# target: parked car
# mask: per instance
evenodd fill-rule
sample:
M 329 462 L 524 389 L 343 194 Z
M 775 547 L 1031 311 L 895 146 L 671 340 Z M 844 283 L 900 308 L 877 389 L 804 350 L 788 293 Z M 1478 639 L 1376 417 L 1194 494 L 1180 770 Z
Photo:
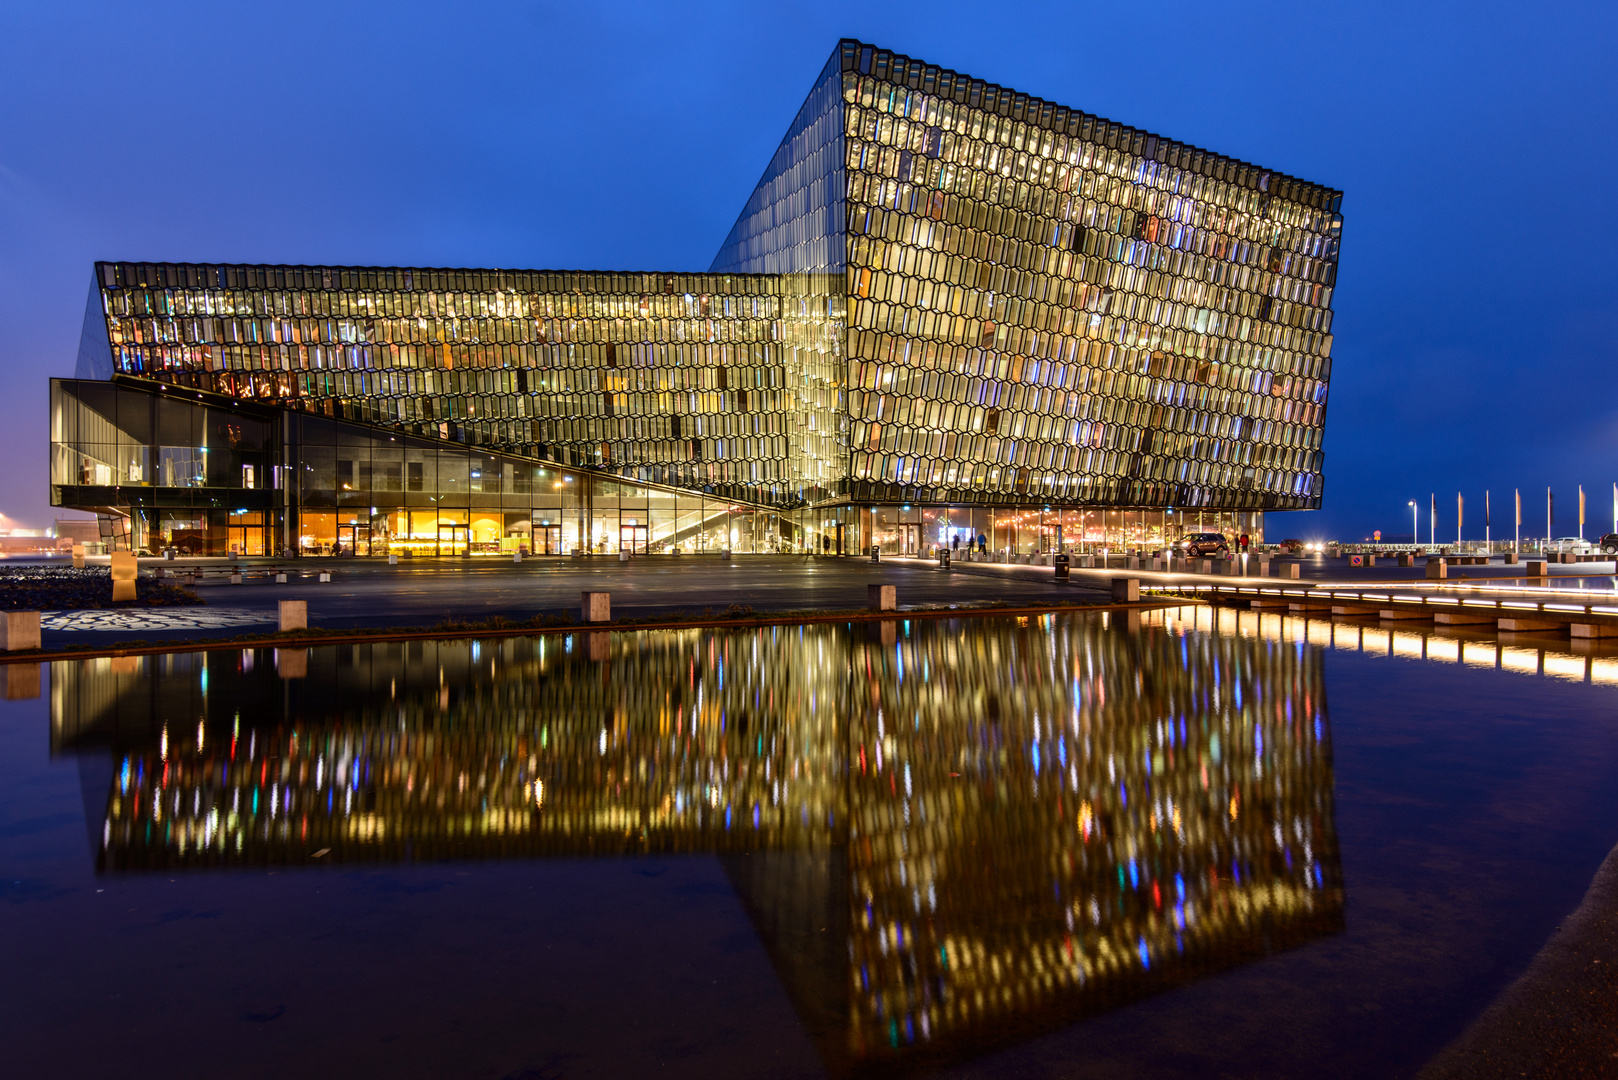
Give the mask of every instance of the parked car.
M 1185 555 L 1196 557 L 1210 554 L 1227 555 L 1230 551 L 1229 543 L 1223 534 L 1214 532 L 1199 532 L 1187 534 L 1179 541 L 1178 546 Z
M 1578 537 L 1565 537 L 1552 540 L 1544 548 L 1548 552 L 1579 554 L 1589 554 L 1591 547 L 1590 542 Z
M 1277 546 L 1282 552 L 1290 554 L 1300 554 L 1304 552 L 1306 547 L 1305 543 L 1301 539 L 1293 538 L 1280 540 Z
M 1608 533 L 1600 537 L 1597 544 L 1604 553 L 1618 553 L 1618 533 Z

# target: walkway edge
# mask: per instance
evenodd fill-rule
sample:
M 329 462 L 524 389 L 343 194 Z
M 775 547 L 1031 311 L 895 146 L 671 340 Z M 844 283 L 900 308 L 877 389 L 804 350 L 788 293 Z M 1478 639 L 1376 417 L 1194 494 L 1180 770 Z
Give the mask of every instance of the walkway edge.
M 6 664 L 189 652 L 240 650 L 253 647 L 280 648 L 417 640 L 440 640 L 653 630 L 737 628 L 840 622 L 893 622 L 914 619 L 939 619 L 989 617 L 1020 617 L 1079 612 L 1135 612 L 1191 606 L 1197 601 L 1173 600 L 1130 603 L 1063 604 L 1010 607 L 935 608 L 879 612 L 862 609 L 838 612 L 784 612 L 729 619 L 659 620 L 652 619 L 593 624 L 567 622 L 548 625 L 509 624 L 498 626 L 474 624 L 447 627 L 255 634 L 234 637 L 175 640 L 152 645 L 99 647 L 0 654 L 0 667 Z
M 1460 1078 L 1607 1077 L 1618 1075 L 1618 851 L 1616 847 L 1605 859 L 1579 907 L 1560 925 L 1523 974 L 1485 1009 L 1460 1037 L 1433 1058 L 1419 1074 L 1420 1080 L 1456 1080 Z

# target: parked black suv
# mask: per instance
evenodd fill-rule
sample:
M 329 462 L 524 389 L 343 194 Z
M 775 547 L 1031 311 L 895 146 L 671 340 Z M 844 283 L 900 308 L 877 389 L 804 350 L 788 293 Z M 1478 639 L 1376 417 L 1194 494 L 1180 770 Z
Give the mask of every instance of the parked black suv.
M 1187 533 L 1179 542 L 1179 547 L 1188 556 L 1201 556 L 1210 554 L 1225 555 L 1230 553 L 1229 543 L 1223 534 L 1210 532 Z
M 1600 537 L 1596 544 L 1604 553 L 1618 553 L 1618 533 L 1608 533 Z

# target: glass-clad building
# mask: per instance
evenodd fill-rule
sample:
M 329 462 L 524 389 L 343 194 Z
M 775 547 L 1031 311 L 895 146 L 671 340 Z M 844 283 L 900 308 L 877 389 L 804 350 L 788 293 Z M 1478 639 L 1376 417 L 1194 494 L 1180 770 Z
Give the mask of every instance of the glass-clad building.
M 915 553 L 962 542 L 1011 553 L 1161 545 L 1187 530 L 1263 533 L 1262 511 L 1319 507 L 1341 193 L 849 40 L 837 46 L 706 274 L 114 263 L 96 264 L 75 377 L 52 387 L 52 492 L 55 505 L 96 509 L 114 545 L 227 552 L 377 553 L 806 551 Z

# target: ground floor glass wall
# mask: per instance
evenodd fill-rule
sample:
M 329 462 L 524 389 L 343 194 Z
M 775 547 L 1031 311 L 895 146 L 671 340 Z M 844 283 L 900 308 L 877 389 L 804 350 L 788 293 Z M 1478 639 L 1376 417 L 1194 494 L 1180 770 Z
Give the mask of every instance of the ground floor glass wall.
M 1172 544 L 1186 534 L 1196 532 L 1220 532 L 1233 540 L 1245 532 L 1253 544 L 1263 543 L 1263 512 L 1252 511 L 1179 511 L 1114 509 L 1072 510 L 1033 508 L 975 508 L 908 505 L 882 505 L 858 508 L 859 550 L 875 546 L 884 554 L 927 556 L 946 546 L 954 551 L 971 547 L 995 553 L 1024 554 L 1062 552 L 1083 554 L 1107 550 L 1158 549 Z

